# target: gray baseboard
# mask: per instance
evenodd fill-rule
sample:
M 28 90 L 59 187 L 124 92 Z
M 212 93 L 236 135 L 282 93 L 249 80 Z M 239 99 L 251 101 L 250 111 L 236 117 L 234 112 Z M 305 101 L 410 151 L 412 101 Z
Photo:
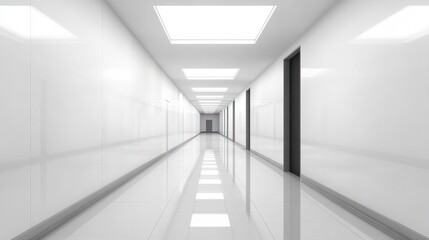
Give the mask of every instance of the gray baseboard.
M 116 180 L 98 190 L 61 211 L 43 221 L 14 238 L 12 240 L 38 240 L 46 237 L 89 208 L 105 197 L 119 188 L 140 174 L 154 164 L 166 156 L 171 154 L 200 134 L 198 134 L 193 137 L 162 154 L 156 157 L 148 162 L 143 164 Z
M 259 157 L 263 159 L 272 165 L 278 168 L 283 171 L 283 165 L 282 165 L 270 158 L 258 152 L 251 149 L 250 152 L 251 152 Z
M 301 175 L 301 182 L 313 189 L 328 199 L 336 204 L 364 221 L 393 239 L 398 240 L 428 240 L 429 238 L 424 236 L 417 232 L 395 221 L 372 210 L 348 198 L 325 186 L 319 183 L 308 177 Z
M 283 165 L 282 165 L 278 163 L 272 159 L 258 152 L 251 149 L 247 151 L 249 151 L 253 154 L 266 161 L 272 165 L 278 168 L 283 171 Z M 242 148 L 242 149 L 246 151 L 247 150 L 245 146 L 240 143 L 237 142 L 232 140 L 232 139 L 227 137 L 224 135 L 220 133 L 218 133 L 222 136 L 231 141 L 238 146 Z

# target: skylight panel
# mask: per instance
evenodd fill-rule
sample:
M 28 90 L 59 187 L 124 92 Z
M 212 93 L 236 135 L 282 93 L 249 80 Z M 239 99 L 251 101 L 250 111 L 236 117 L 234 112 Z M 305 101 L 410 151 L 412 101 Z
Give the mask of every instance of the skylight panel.
M 276 8 L 276 6 L 153 6 L 156 12 L 169 40 L 171 44 L 255 44 L 260 36 Z

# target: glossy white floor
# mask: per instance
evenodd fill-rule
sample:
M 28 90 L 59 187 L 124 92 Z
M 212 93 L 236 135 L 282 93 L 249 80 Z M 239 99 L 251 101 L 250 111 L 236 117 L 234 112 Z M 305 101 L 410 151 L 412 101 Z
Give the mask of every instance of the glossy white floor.
M 379 240 L 390 239 L 302 184 L 297 177 L 283 172 L 244 150 L 218 134 L 201 134 L 176 152 L 160 161 L 138 177 L 90 209 L 50 236 L 49 239 L 173 239 L 241 239 L 245 240 L 260 239 L 289 239 L 342 240 L 375 239 Z

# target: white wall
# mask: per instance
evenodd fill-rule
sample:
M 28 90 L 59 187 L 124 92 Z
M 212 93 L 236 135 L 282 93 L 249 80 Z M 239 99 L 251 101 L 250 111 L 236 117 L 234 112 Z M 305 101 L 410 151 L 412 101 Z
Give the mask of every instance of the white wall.
M 231 104 L 233 103 L 229 104 L 227 110 L 228 108 L 228 136 L 231 140 L 233 137 L 233 133 L 234 129 L 233 122 L 233 113 L 234 109 L 233 108 L 233 104 Z
M 251 130 L 250 145 L 252 150 L 264 155 L 283 166 L 283 65 L 282 61 L 277 61 L 268 69 L 250 86 L 251 108 L 251 121 L 250 119 Z
M 243 91 L 235 100 L 235 132 L 235 141 L 243 145 L 244 147 L 246 144 L 246 91 Z
M 219 130 L 219 114 L 201 114 L 200 117 L 200 128 L 202 132 L 206 131 L 206 120 L 212 120 L 212 131 L 214 132 L 218 132 Z
M 283 59 L 301 45 L 302 77 L 301 88 L 302 174 L 377 212 L 429 237 L 427 225 L 429 221 L 429 193 L 426 189 L 429 181 L 429 124 L 429 72 L 427 68 L 429 60 L 429 36 L 425 32 L 422 36 L 404 41 L 394 41 L 388 38 L 378 41 L 356 41 L 359 35 L 408 6 L 420 6 L 424 14 L 428 14 L 429 2 L 413 0 L 407 1 L 395 0 L 365 1 L 351 0 L 341 1 L 333 8 L 297 42 L 292 46 L 251 86 L 252 96 L 252 148 L 260 152 L 262 147 L 270 148 L 277 141 L 281 142 L 281 125 L 275 119 L 283 119 L 278 115 L 272 115 L 282 108 L 275 86 L 278 90 L 282 89 L 283 71 Z M 274 159 L 281 156 L 280 150 L 275 147 L 262 153 Z M 310 77 L 306 76 L 306 69 L 324 69 L 324 71 Z M 394 33 L 401 34 L 401 25 L 395 24 Z M 404 25 L 408 31 L 417 24 Z M 427 25 L 427 17 L 418 21 Z M 413 14 L 400 21 L 406 23 Z
M 151 58 L 133 36 L 102 0 L 64 0 L 60 1 L 44 0 L 0 0 L 0 20 L 9 12 L 15 17 L 13 21 L 3 21 L 0 25 L 0 120 L 0 199 L 0 239 L 10 239 L 109 183 L 138 166 L 193 136 L 199 132 L 199 114 Z M 37 21 L 40 12 L 58 24 L 57 29 L 46 26 L 46 21 Z M 7 30 L 15 28 L 17 22 L 21 23 L 19 35 Z

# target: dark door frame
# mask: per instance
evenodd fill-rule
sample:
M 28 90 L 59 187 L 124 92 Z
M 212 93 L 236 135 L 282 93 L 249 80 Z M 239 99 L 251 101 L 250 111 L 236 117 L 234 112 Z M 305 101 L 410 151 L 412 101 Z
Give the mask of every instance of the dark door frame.
M 250 91 L 250 87 L 246 92 L 246 149 L 249 150 L 250 150 L 250 142 L 251 144 L 250 138 L 251 136 L 250 132 L 251 128 L 250 123 L 251 109 L 250 104 L 251 103 L 250 100 L 251 100 L 250 96 L 251 92 Z
M 283 145 L 284 153 L 284 172 L 291 172 L 299 177 L 301 171 L 300 167 L 301 163 L 300 148 L 300 133 L 301 129 L 300 122 L 300 91 L 301 93 L 300 84 L 300 69 L 298 73 L 292 71 L 301 66 L 300 55 L 300 46 L 284 60 L 284 147 Z M 293 74 L 298 74 L 298 81 L 294 81 Z M 298 61 L 299 66 L 291 65 L 298 63 L 292 61 Z

